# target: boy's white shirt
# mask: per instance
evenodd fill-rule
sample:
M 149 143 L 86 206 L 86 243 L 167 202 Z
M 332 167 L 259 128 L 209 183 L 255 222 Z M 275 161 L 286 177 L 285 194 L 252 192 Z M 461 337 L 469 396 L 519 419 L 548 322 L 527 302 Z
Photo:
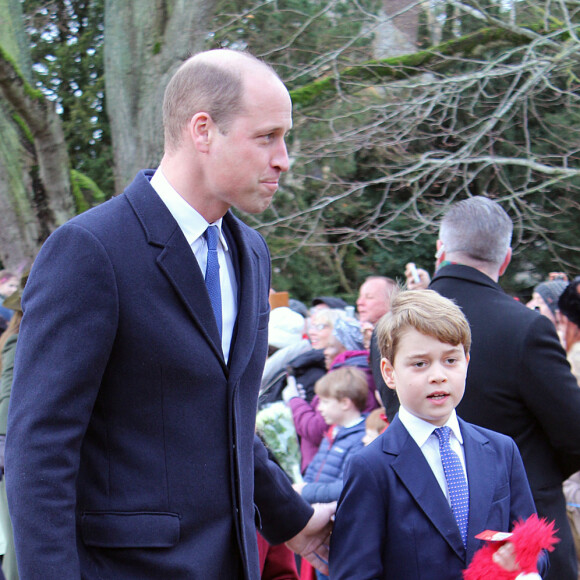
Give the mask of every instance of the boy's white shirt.
M 436 427 L 432 424 L 414 415 L 401 405 L 398 412 L 400 420 L 419 447 L 435 476 L 448 502 L 450 501 L 447 485 L 439 449 L 439 439 L 433 432 Z M 464 453 L 462 436 L 455 410 L 454 409 L 445 425 L 451 428 L 450 443 L 451 447 L 459 457 L 465 474 L 466 472 L 465 457 Z

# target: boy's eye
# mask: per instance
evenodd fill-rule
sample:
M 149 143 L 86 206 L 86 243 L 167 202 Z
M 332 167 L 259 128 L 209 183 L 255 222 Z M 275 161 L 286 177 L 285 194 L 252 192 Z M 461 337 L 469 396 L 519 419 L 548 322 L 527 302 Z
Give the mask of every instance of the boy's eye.
M 455 358 L 448 358 L 447 361 L 448 364 L 455 364 L 457 361 L 457 359 Z
M 422 367 L 426 366 L 426 362 L 424 361 L 416 361 L 414 364 L 415 367 L 420 368 L 424 368 Z

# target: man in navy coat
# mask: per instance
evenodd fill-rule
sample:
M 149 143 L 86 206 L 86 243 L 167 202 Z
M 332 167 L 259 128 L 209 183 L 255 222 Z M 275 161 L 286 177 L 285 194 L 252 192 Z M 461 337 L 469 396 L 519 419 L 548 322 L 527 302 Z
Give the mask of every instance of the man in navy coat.
M 34 264 L 23 299 L 24 317 L 19 337 L 6 445 L 6 481 L 20 574 L 25 579 L 258 579 L 257 524 L 270 543 L 289 541 L 289 547 L 316 562 L 315 549 L 324 556 L 328 531 L 329 510 L 314 511 L 292 489 L 283 472 L 271 463 L 254 434 L 257 395 L 267 350 L 270 273 L 268 249 L 263 238 L 228 212 L 231 206 L 256 214 L 267 207 L 289 162 L 284 139 L 292 123 L 290 97 L 282 82 L 268 66 L 247 54 L 221 50 L 197 54 L 182 65 L 167 86 L 164 103 L 165 153 L 158 170 L 140 172 L 123 194 L 65 224 L 48 239 Z M 204 233 L 209 225 L 218 227 L 222 322 L 219 328 L 203 278 L 208 254 Z

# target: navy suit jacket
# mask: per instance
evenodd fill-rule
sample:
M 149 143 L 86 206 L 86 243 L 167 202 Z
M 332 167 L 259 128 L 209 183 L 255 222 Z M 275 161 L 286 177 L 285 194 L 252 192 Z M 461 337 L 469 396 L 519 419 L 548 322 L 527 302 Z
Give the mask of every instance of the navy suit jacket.
M 470 498 L 467 550 L 463 544 L 460 532 L 446 498 L 422 452 L 397 416 L 386 431 L 370 445 L 352 457 L 345 474 L 345 483 L 339 503 L 330 546 L 330 577 L 334 580 L 368 580 L 372 579 L 407 580 L 460 580 L 475 551 L 483 544 L 473 536 L 487 529 L 508 532 L 516 519 L 529 517 L 535 510 L 533 501 L 521 459 L 515 443 L 508 437 L 459 420 L 463 439 Z
M 306 524 L 313 510 L 292 490 L 283 472 L 272 464 L 254 434 L 257 395 L 267 350 L 268 300 L 270 277 L 268 249 L 263 238 L 229 213 L 224 218 L 224 231 L 233 254 L 239 290 L 237 321 L 228 365 L 225 361 L 203 276 L 183 233 L 149 183 L 148 174 L 141 171 L 124 194 L 66 223 L 48 239 L 34 264 L 23 299 L 24 317 L 19 337 L 7 432 L 6 481 L 20 574 L 25 579 L 191 579 L 259 577 L 255 524 L 260 520 L 265 537 L 273 544 L 290 538 Z

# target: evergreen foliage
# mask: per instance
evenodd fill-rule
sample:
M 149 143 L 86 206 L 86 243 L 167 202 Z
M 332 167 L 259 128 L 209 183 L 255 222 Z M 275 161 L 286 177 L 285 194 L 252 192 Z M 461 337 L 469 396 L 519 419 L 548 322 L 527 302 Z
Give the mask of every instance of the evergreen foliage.
M 103 54 L 104 30 L 104 0 L 59 0 L 48 3 L 38 0 L 24 0 L 26 27 L 30 40 L 36 86 L 40 88 L 46 97 L 57 102 L 70 158 L 74 168 L 96 184 L 101 191 L 113 193 L 112 153 L 109 126 L 105 111 L 105 84 Z

